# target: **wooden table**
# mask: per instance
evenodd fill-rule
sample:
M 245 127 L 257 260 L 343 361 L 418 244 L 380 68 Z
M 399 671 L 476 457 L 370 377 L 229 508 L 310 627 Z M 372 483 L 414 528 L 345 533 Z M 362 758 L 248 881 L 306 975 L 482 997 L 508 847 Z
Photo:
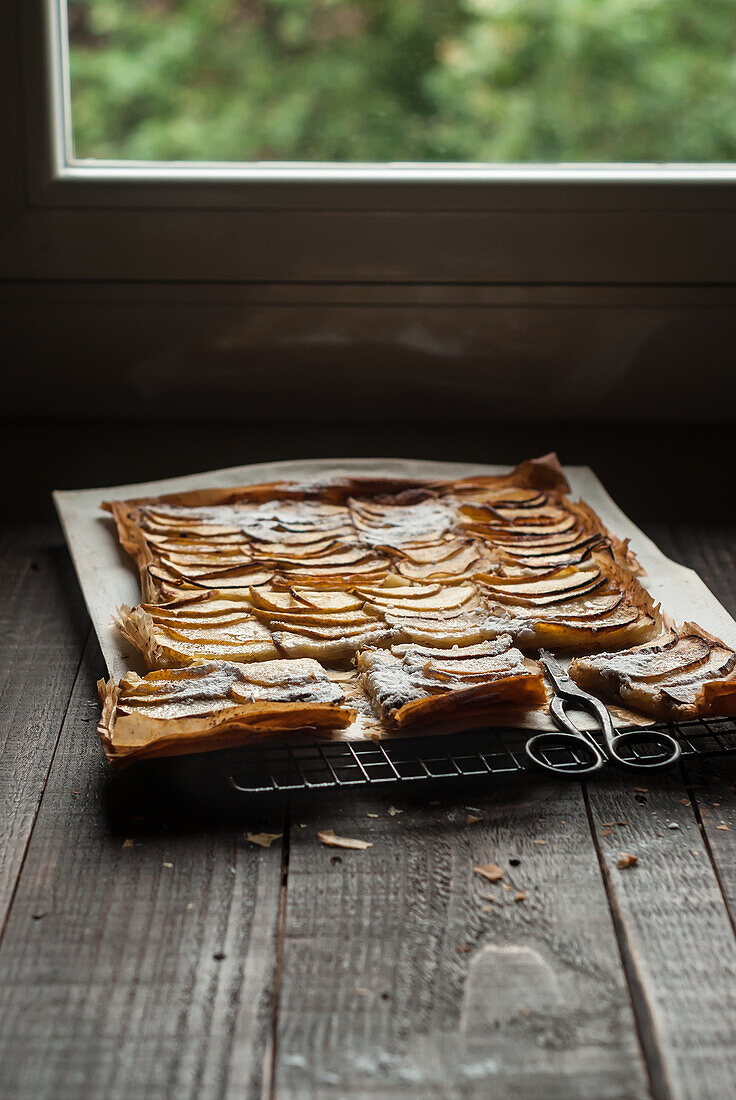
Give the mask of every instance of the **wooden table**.
M 430 789 L 424 784 L 259 802 L 230 796 L 213 758 L 162 762 L 114 775 L 105 764 L 96 737 L 96 680 L 105 672 L 61 535 L 53 525 L 5 528 L 0 596 L 0 830 L 0 1093 L 4 1098 L 313 1097 L 496 1098 L 574 1100 L 692 1097 L 723 1100 L 736 1094 L 736 794 L 736 765 L 730 758 L 647 781 L 612 771 L 586 785 L 538 778 Z M 668 554 L 696 568 L 731 611 L 736 610 L 736 528 L 672 526 L 648 531 Z M 367 851 L 340 851 L 322 846 L 316 831 L 326 828 L 373 843 Z M 504 867 L 506 889 L 474 875 L 472 865 L 492 861 Z M 283 833 L 269 849 L 248 842 L 245 832 Z M 622 850 L 639 856 L 636 869 L 618 870 Z

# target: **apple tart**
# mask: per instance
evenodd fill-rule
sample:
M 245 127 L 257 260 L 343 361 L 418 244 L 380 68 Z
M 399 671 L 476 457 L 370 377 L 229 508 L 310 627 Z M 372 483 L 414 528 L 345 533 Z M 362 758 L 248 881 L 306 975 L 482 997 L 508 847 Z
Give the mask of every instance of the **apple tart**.
M 277 659 L 281 656 L 268 629 L 257 619 L 248 597 L 235 589 L 209 592 L 196 592 L 178 596 L 175 600 L 160 604 L 142 604 L 133 609 L 124 606 L 119 609 L 116 620 L 123 635 L 144 657 L 147 665 L 153 669 L 174 668 L 200 661 L 226 660 L 236 662 L 264 661 Z
M 546 704 L 542 670 L 533 658 L 540 646 L 575 657 L 573 673 L 587 689 L 655 718 L 733 711 L 735 653 L 694 626 L 672 631 L 640 580 L 641 570 L 627 543 L 614 537 L 584 502 L 574 502 L 555 456 L 520 464 L 510 475 L 439 481 L 338 478 L 322 482 L 275 483 L 110 504 L 121 542 L 138 566 L 144 603 L 118 609 L 119 627 L 152 672 L 101 685 L 104 710 L 100 733 L 110 759 L 195 750 L 308 730 L 372 733 L 439 729 L 518 718 Z

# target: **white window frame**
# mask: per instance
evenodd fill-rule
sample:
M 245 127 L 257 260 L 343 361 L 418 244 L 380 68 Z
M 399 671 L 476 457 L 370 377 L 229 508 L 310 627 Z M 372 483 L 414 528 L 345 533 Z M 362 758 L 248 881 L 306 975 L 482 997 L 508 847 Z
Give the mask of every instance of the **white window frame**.
M 0 272 L 35 278 L 296 282 L 579 284 L 657 284 L 736 283 L 736 165 L 382 165 L 80 162 L 67 159 L 69 114 L 64 7 L 53 0 L 12 0 L 0 16 L 0 35 L 18 46 L 1 76 L 6 102 L 19 104 L 19 126 L 10 134 L 11 170 L 4 184 L 14 210 Z

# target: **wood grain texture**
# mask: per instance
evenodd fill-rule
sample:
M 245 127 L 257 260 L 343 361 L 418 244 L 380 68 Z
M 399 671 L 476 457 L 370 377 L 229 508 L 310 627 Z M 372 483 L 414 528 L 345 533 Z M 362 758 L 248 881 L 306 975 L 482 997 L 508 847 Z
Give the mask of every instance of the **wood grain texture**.
M 536 780 L 447 791 L 357 792 L 295 799 L 289 833 L 282 805 L 228 800 L 219 762 L 184 758 L 113 776 L 105 767 L 94 733 L 101 659 L 93 639 L 82 653 L 88 622 L 59 532 L 49 527 L 2 534 L 5 563 L 0 580 L 0 914 L 12 901 L 0 950 L 0 1093 L 9 1100 L 172 1097 L 365 1098 L 499 1098 L 561 1100 L 709 1100 L 732 1095 L 736 1076 L 733 1036 L 736 1014 L 736 763 L 726 759 L 688 767 L 688 791 L 677 774 L 644 779 L 613 772 L 588 784 L 585 799 L 577 785 Z M 736 525 L 651 527 L 662 550 L 696 569 L 731 611 L 736 610 Z M 325 848 L 316 837 L 324 827 L 374 843 L 364 852 Z M 244 839 L 246 831 L 287 832 L 289 847 L 256 848 Z M 474 863 L 499 862 L 511 892 L 472 873 Z M 615 867 L 621 850 L 639 855 L 633 871 Z
M 0 530 L 0 754 L 0 925 L 1 929 L 27 846 L 90 625 L 58 524 L 4 528 Z
M 736 941 L 717 878 L 701 837 L 699 825 L 678 771 L 670 776 L 632 777 L 612 772 L 588 785 L 588 795 L 606 872 L 628 976 L 653 1077 L 655 1096 L 691 1100 L 730 1095 L 736 1076 L 736 1048 L 732 1041 L 736 1007 Z M 616 863 L 623 852 L 638 856 L 638 866 L 620 870 Z
M 736 613 L 736 523 L 680 523 L 648 523 L 644 528 L 665 554 L 698 572 L 704 581 L 732 614 Z
M 670 776 L 628 778 L 614 773 L 588 787 L 618 929 L 657 1096 L 705 1099 L 733 1094 L 736 1071 L 733 1037 L 736 1017 L 736 941 L 733 934 L 736 909 L 736 875 L 733 871 L 736 850 L 730 832 L 717 826 L 730 821 L 736 830 L 735 770 L 733 761 L 719 760 L 688 765 Z M 697 572 L 732 614 L 736 612 L 736 527 L 735 523 L 681 524 L 652 524 L 645 527 L 664 553 Z M 616 859 L 622 849 L 638 855 L 641 863 L 633 870 L 617 870 Z M 618 819 L 629 822 L 625 827 L 614 826 L 607 837 L 599 823 Z M 637 793 L 636 786 L 649 788 Z
M 732 923 L 736 929 L 736 762 L 731 758 L 715 758 L 696 762 L 688 762 L 684 770 L 693 804 L 703 832 L 703 836 L 727 903 Z M 675 525 L 654 525 L 652 533 L 663 550 L 675 559 L 696 570 L 731 614 L 736 615 L 736 523 L 686 524 Z
M 690 792 L 701 825 L 703 836 L 715 869 L 729 912 L 732 924 L 736 927 L 736 763 L 733 759 L 715 759 L 707 761 L 702 767 L 689 768 Z
M 243 1097 L 259 1097 L 272 1026 L 271 1005 L 281 861 L 279 843 L 266 850 L 246 843 L 243 824 L 228 820 L 204 785 L 205 767 L 196 763 L 187 770 L 149 768 L 113 777 L 106 766 L 89 717 L 96 718 L 95 680 L 103 670 L 96 640 L 87 647 L 0 948 L 0 1057 L 3 1097 L 104 1098 L 213 1097 L 231 1093 Z
M 419 1097 L 612 1098 L 632 1100 L 649 1094 L 608 906 L 579 786 L 530 780 L 523 785 L 490 786 L 433 807 L 423 800 L 396 803 L 405 812 L 391 816 L 387 800 L 354 793 L 319 807 L 305 802 L 293 810 L 275 1085 L 275 1097 Z M 319 844 L 317 830 L 326 828 L 374 843 L 367 851 L 337 851 Z M 474 864 L 500 863 L 509 891 L 472 873 Z M 484 819 L 467 825 L 468 812 Z M 527 900 L 512 900 L 523 889 Z

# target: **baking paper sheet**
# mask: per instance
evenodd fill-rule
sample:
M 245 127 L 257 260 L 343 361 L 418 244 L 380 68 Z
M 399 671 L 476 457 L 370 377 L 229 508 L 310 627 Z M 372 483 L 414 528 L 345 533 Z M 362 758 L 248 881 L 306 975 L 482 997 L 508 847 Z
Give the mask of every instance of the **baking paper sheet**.
M 510 467 L 398 459 L 339 459 L 279 462 L 250 465 L 153 482 L 78 491 L 55 491 L 54 500 L 109 673 L 117 680 L 131 670 L 141 673 L 147 671 L 115 625 L 112 614 L 121 604 L 134 605 L 141 601 L 137 567 L 118 544 L 114 522 L 109 514 L 101 511 L 102 501 L 145 497 L 209 488 L 224 488 L 282 480 L 321 480 L 331 476 L 383 476 L 395 478 L 459 478 L 477 475 L 498 475 L 510 472 Z M 694 621 L 736 649 L 736 623 L 695 572 L 669 560 L 620 510 L 589 467 L 564 467 L 573 499 L 581 498 L 597 512 L 608 529 L 619 538 L 630 538 L 632 548 L 647 573 L 641 580 L 650 593 L 677 622 Z M 527 723 L 532 728 L 550 728 L 541 715 L 540 720 Z

